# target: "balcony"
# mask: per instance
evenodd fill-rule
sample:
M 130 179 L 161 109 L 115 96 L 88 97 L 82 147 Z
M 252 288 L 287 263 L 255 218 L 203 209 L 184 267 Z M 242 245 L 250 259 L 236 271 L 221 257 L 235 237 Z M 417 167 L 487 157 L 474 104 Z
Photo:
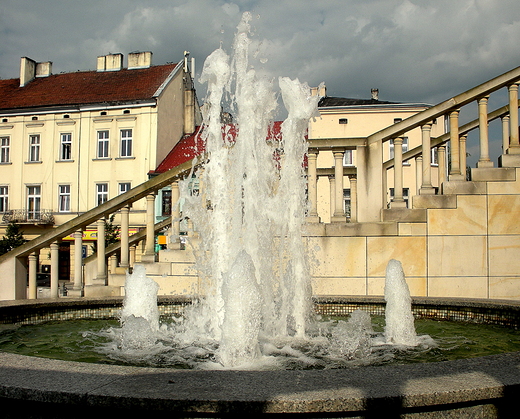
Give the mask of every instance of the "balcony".
M 8 223 L 13 222 L 17 224 L 25 224 L 48 225 L 53 225 L 55 222 L 53 214 L 51 210 L 44 209 L 38 210 L 16 209 L 12 209 L 14 210 L 9 210 L 4 213 L 2 219 L 3 223 Z

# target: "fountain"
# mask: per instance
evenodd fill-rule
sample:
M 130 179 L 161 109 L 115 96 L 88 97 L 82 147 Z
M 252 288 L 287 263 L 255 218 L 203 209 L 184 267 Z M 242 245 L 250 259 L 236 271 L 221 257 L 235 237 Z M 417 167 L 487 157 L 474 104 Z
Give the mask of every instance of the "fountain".
M 192 175 L 180 184 L 183 215 L 191 219 L 201 242 L 196 250 L 198 271 L 204 285 L 202 295 L 185 313 L 182 321 L 163 326 L 156 340 L 180 348 L 192 347 L 194 353 L 214 363 L 213 368 L 262 368 L 264 363 L 272 364 L 274 354 L 289 353 L 311 366 L 321 365 L 323 360 L 337 358 L 339 353 L 348 359 L 369 356 L 371 343 L 370 320 L 357 313 L 347 322 L 317 322 L 312 318 L 311 283 L 302 231 L 306 209 L 304 160 L 307 150 L 306 132 L 309 119 L 316 113 L 319 97 L 311 95 L 309 86 L 296 80 L 280 77 L 278 83 L 288 116 L 283 122 L 279 139 L 268 136 L 277 102 L 273 81 L 259 77 L 249 63 L 250 48 L 250 14 L 245 13 L 238 29 L 234 44 L 234 54 L 230 58 L 221 48 L 214 51 L 205 62 L 200 81 L 208 84 L 205 123 L 202 135 L 205 140 L 207 157 L 195 174 L 199 177 L 200 191 L 194 195 L 190 189 L 193 181 Z M 147 278 L 143 266 L 127 278 L 120 343 L 115 346 L 124 350 L 130 345 L 123 339 L 129 334 L 132 346 L 149 347 L 153 339 L 149 332 L 159 331 L 156 317 L 152 322 L 147 313 L 156 310 L 151 289 L 156 289 Z M 385 294 L 387 300 L 386 345 L 416 346 L 420 343 L 415 333 L 410 295 L 400 262 L 392 260 L 388 265 Z M 220 118 L 224 103 L 231 107 L 236 123 L 236 137 L 228 138 Z M 313 346 L 313 351 L 302 351 L 301 346 Z M 135 302 L 135 295 L 147 296 L 139 302 Z M 135 341 L 142 335 L 143 343 Z M 312 352 L 320 353 L 319 360 Z M 203 363 L 205 369 L 212 363 Z
M 238 28 L 232 60 L 219 48 L 206 61 L 201 79 L 208 83 L 207 128 L 205 132 L 209 159 L 204 165 L 203 178 L 206 188 L 198 194 L 190 194 L 188 182 L 182 185 L 185 208 L 202 238 L 197 267 L 207 288 L 196 304 L 184 306 L 183 320 L 167 325 L 159 323 L 156 283 L 147 279 L 145 269 L 139 266 L 128 276 L 125 300 L 40 302 L 5 305 L 4 312 L 14 319 L 26 318 L 35 309 L 54 313 L 71 306 L 77 317 L 87 309 L 112 310 L 123 303 L 117 349 L 132 354 L 154 351 L 167 341 L 204 361 L 191 370 L 77 363 L 0 353 L 0 396 L 6 413 L 13 407 L 18 418 L 38 411 L 40 417 L 64 417 L 99 414 L 164 413 L 179 417 L 227 416 L 235 413 L 258 414 L 286 413 L 321 416 L 418 415 L 425 411 L 431 416 L 458 415 L 496 417 L 509 410 L 519 387 L 520 353 L 431 364 L 326 369 L 286 370 L 271 367 L 273 353 L 287 360 L 293 353 L 306 364 L 314 367 L 316 362 L 291 344 L 308 342 L 315 348 L 334 348 L 333 357 L 364 359 L 374 346 L 370 317 L 366 311 L 353 310 L 348 320 L 318 327 L 312 315 L 310 281 L 301 233 L 305 215 L 303 166 L 305 151 L 304 130 L 316 107 L 317 97 L 309 96 L 308 86 L 283 77 L 277 81 L 289 115 L 283 124 L 281 140 L 265 141 L 276 104 L 272 81 L 257 78 L 248 61 L 250 14 L 245 13 Z M 386 328 L 383 337 L 379 336 L 377 346 L 416 346 L 424 342 L 413 327 L 412 304 L 400 262 L 389 261 L 385 290 Z M 231 101 L 239 129 L 236 140 L 228 141 L 219 123 L 222 101 Z M 464 313 L 483 309 L 517 318 L 520 305 L 462 301 Z M 449 306 L 448 313 L 457 309 L 443 300 L 425 299 L 420 303 L 429 310 L 434 306 Z M 358 303 L 384 304 L 375 298 L 360 297 Z

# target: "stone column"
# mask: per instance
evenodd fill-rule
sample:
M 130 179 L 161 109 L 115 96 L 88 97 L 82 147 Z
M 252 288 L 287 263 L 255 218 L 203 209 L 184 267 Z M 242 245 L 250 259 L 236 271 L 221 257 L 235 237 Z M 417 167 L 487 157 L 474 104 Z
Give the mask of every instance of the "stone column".
M 449 116 L 450 124 L 450 128 L 451 162 L 451 166 L 449 174 L 449 181 L 462 181 L 466 178 L 461 174 L 460 161 L 459 132 L 459 126 L 458 122 L 459 116 L 459 109 L 451 112 Z
M 335 177 L 333 176 L 328 176 L 329 181 L 330 193 L 330 217 L 331 221 L 334 214 L 335 208 Z
M 125 268 L 129 268 L 129 217 L 130 207 L 126 206 L 121 209 L 121 228 L 120 235 L 121 239 L 120 252 L 120 267 Z
M 55 242 L 50 244 L 51 264 L 51 272 L 50 295 L 51 298 L 58 298 L 59 278 L 59 246 L 57 242 Z
M 446 147 L 444 146 L 438 146 L 437 149 L 438 172 L 439 191 L 441 194 L 442 185 L 446 180 Z
M 37 299 L 37 261 L 38 259 L 36 253 L 32 252 L 28 257 L 28 270 L 29 278 L 28 295 L 28 299 Z
M 418 156 L 415 158 L 416 176 L 416 195 L 419 195 L 423 184 L 423 160 L 422 156 Z
M 73 289 L 76 290 L 81 291 L 83 287 L 82 274 L 83 274 L 82 263 L 82 252 L 83 244 L 82 240 L 83 236 L 83 232 L 80 228 L 80 230 L 75 231 L 74 236 L 74 282 Z
M 420 190 L 419 194 L 426 194 L 431 195 L 435 193 L 435 191 L 432 185 L 431 176 L 431 133 L 432 123 L 423 125 L 421 128 L 422 134 L 422 178 Z
M 155 193 L 151 193 L 146 196 L 146 239 L 144 255 L 142 257 L 142 262 L 155 262 L 155 233 L 154 229 L 155 221 Z
M 510 123 L 510 139 L 508 151 L 508 154 L 520 154 L 519 129 L 518 104 L 518 84 L 514 84 L 509 87 L 509 101 Z
M 97 219 L 97 274 L 96 279 L 98 284 L 106 285 L 107 275 L 107 271 L 105 257 L 105 218 Z
M 330 222 L 346 222 L 346 218 L 344 210 L 343 187 L 343 163 L 344 151 L 334 151 L 335 171 L 335 208 L 333 216 Z
M 179 187 L 179 183 L 180 182 L 176 181 L 171 184 L 171 188 L 172 196 L 171 195 L 172 203 L 172 222 L 170 234 L 169 239 L 168 248 L 179 248 L 179 244 L 180 240 L 179 236 L 180 234 L 180 207 L 179 202 L 180 194 Z M 176 244 L 176 246 L 172 245 Z
M 466 145 L 467 135 L 466 136 L 465 134 L 460 136 L 459 140 L 460 150 L 460 161 L 461 171 L 463 175 L 465 180 L 466 180 L 467 176 L 467 149 Z
M 112 254 L 109 258 L 109 262 L 110 272 L 111 274 L 115 274 L 116 273 L 117 263 L 117 256 L 114 254 Z
M 320 221 L 317 210 L 317 162 L 318 150 L 313 149 L 309 149 L 307 156 L 308 165 L 307 176 L 308 188 L 309 210 L 308 216 L 306 218 L 306 222 L 319 223 Z
M 480 156 L 477 165 L 478 168 L 485 167 L 493 167 L 494 163 L 490 160 L 489 153 L 489 146 L 488 123 L 488 102 L 489 96 L 486 96 L 479 99 L 478 102 L 480 142 Z M 461 164 L 461 170 L 465 172 L 466 166 Z M 464 157 L 465 159 L 465 151 L 464 156 L 461 150 L 461 158 Z
M 507 152 L 507 151 L 509 147 L 509 140 L 510 130 L 509 123 L 510 119 L 509 115 L 506 115 L 501 118 L 502 120 L 502 154 L 508 153 Z
M 351 176 L 349 177 L 350 183 L 350 188 L 351 210 L 351 214 L 350 221 L 353 222 L 357 222 L 357 209 L 358 205 L 357 194 L 357 177 L 355 176 Z
M 129 261 L 130 267 L 133 267 L 135 263 L 136 257 L 136 247 L 135 245 L 131 245 L 129 249 Z
M 390 208 L 406 208 L 406 203 L 403 198 L 403 169 L 402 150 L 403 138 L 399 137 L 393 140 L 394 144 L 394 198 L 390 204 Z

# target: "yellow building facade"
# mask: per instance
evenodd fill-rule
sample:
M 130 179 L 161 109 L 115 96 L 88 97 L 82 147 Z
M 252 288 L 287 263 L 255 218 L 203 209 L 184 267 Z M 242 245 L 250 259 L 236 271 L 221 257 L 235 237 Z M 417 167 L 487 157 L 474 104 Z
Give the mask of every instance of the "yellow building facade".
M 352 214 L 352 203 L 356 189 L 355 183 L 357 179 L 358 156 L 356 143 L 372 134 L 401 121 L 430 107 L 428 104 L 417 103 L 396 103 L 379 100 L 377 90 L 372 90 L 372 99 L 356 99 L 328 97 L 323 87 L 319 92 L 316 88 L 313 92 L 323 96 L 319 103 L 319 116 L 310 120 L 308 133 L 310 152 L 317 154 L 317 195 L 316 200 L 318 220 L 325 223 L 351 221 L 358 220 L 358 214 Z M 408 207 L 412 195 L 420 194 L 422 156 L 419 161 L 414 158 L 404 162 L 403 169 L 403 192 L 405 203 Z M 335 201 L 340 196 L 335 193 L 335 182 L 334 169 L 336 164 L 335 155 L 339 154 L 345 173 L 342 186 L 343 214 L 334 216 Z M 407 133 L 403 138 L 403 153 L 421 146 L 422 140 L 421 128 L 419 127 Z M 388 207 L 393 199 L 394 170 L 390 167 L 383 176 L 381 182 L 387 182 L 383 189 Z M 430 157 L 433 170 L 432 181 L 433 193 L 439 186 L 437 149 L 433 149 Z M 437 137 L 445 132 L 444 119 L 438 118 L 432 121 L 430 136 Z M 387 161 L 394 157 L 394 143 L 390 141 L 383 145 L 382 161 Z M 339 139 L 345 139 L 343 148 L 337 145 Z M 326 150 L 328 140 L 331 144 L 330 150 Z M 356 207 L 356 211 L 364 211 Z M 319 146 L 313 149 L 313 144 Z
M 31 239 L 148 180 L 149 175 L 183 136 L 192 133 L 202 121 L 195 94 L 190 67 L 187 56 L 177 64 L 152 65 L 152 52 L 130 53 L 125 68 L 123 54 L 112 54 L 98 57 L 96 70 L 72 73 L 52 74 L 52 62 L 38 63 L 26 57 L 21 58 L 20 78 L 0 81 L 0 95 L 6 99 L 0 106 L 0 135 L 2 151 L 0 165 L 0 209 L 2 220 L 0 235 L 4 234 L 7 223 L 13 221 L 20 225 L 26 239 Z M 130 208 L 130 231 L 135 232 L 146 225 L 146 203 L 138 203 Z M 96 225 L 84 230 L 84 252 L 90 253 L 89 241 L 95 241 Z M 73 239 L 63 238 L 60 248 L 64 261 L 74 246 L 68 245 Z M 74 269 L 65 262 L 60 266 L 64 278 L 69 274 L 73 276 Z M 40 254 L 40 264 L 47 264 L 44 250 Z M 121 224 L 117 214 L 113 224 Z

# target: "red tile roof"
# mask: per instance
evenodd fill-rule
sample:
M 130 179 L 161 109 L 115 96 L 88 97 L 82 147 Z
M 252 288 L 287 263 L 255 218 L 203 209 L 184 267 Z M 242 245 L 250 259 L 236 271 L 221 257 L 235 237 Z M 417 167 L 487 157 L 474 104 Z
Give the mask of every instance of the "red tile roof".
M 55 106 L 88 105 L 86 104 L 133 102 L 150 99 L 176 66 L 176 64 L 165 64 L 142 69 L 124 69 L 117 71 L 85 71 L 70 73 L 65 73 L 36 78 L 23 87 L 19 87 L 19 79 L 0 80 L 0 110 Z
M 205 151 L 205 141 L 203 138 L 203 127 L 198 127 L 194 133 L 186 136 L 179 141 L 165 158 L 158 166 L 155 171 L 150 172 L 151 175 L 155 174 L 159 174 L 167 171 L 198 156 L 202 155 Z M 235 142 L 238 130 L 237 124 L 226 124 L 222 126 L 222 135 L 223 141 L 230 143 Z M 281 129 L 282 121 L 276 121 L 269 127 L 266 140 L 273 140 L 280 141 L 282 136 Z M 276 152 L 273 156 L 277 160 Z

